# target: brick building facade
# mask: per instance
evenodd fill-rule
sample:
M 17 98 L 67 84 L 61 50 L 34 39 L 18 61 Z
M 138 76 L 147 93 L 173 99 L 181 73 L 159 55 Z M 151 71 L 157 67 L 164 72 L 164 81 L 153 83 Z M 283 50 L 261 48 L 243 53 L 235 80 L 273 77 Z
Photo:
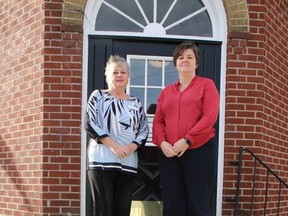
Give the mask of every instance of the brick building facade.
M 32 215 L 36 216 L 45 215 L 81 215 L 81 203 L 81 164 L 85 163 L 81 157 L 81 145 L 83 90 L 83 23 L 86 0 L 14 0 L 0 2 L 0 25 L 1 29 L 0 48 L 0 160 L 0 215 L 10 215 L 17 216 Z M 288 152 L 288 39 L 288 0 L 223 0 L 227 19 L 227 42 L 225 97 L 223 175 L 223 186 L 222 190 L 221 215 L 233 215 L 234 206 L 229 200 L 235 193 L 237 169 L 230 163 L 238 159 L 239 147 L 243 146 L 252 150 L 288 183 Z M 281 215 L 286 215 L 288 211 L 288 197 L 286 189 L 280 211 Z M 271 196 L 269 208 L 266 215 L 275 215 L 274 205 L 277 201 L 277 197 Z M 256 209 L 253 215 L 262 215 L 260 192 Z

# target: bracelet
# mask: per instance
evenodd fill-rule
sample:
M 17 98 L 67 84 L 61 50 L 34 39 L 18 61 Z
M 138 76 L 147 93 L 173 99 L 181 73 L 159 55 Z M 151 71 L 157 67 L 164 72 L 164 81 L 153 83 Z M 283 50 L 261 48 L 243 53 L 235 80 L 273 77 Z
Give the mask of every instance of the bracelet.
M 187 144 L 187 145 L 191 146 L 192 144 L 190 140 L 186 138 L 184 138 L 184 139 Z

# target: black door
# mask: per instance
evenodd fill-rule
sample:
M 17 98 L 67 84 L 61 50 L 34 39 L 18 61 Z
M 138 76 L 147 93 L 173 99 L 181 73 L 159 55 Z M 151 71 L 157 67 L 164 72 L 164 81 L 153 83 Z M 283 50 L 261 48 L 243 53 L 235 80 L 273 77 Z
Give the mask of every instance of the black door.
M 174 40 L 143 38 L 107 37 L 89 36 L 88 69 L 88 94 L 89 96 L 94 89 L 99 89 L 106 88 L 104 73 L 105 64 L 110 55 L 117 54 L 123 57 L 130 55 L 166 56 L 172 57 L 175 47 L 183 40 Z M 161 201 L 160 182 L 158 164 L 158 149 L 154 146 L 147 146 L 139 155 L 139 169 L 135 185 L 135 190 L 133 196 L 133 200 L 150 201 Z M 213 42 L 194 41 L 199 47 L 201 51 L 201 63 L 198 68 L 197 74 L 213 79 L 219 91 L 220 88 L 220 71 L 221 49 L 221 44 Z M 87 184 L 87 206 L 91 206 L 91 196 L 89 188 L 89 184 Z M 213 198 L 213 202 L 212 206 L 213 212 L 215 212 L 216 202 L 216 186 Z M 87 208 L 87 216 L 91 215 L 91 209 Z M 215 128 L 218 129 L 218 121 Z

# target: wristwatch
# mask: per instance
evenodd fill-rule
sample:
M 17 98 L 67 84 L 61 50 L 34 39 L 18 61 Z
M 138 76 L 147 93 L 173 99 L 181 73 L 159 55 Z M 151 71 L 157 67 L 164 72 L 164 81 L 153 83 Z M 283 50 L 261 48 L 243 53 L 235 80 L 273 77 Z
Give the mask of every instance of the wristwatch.
M 184 139 L 188 146 L 189 144 L 189 146 L 192 145 L 191 141 L 189 139 L 185 138 Z

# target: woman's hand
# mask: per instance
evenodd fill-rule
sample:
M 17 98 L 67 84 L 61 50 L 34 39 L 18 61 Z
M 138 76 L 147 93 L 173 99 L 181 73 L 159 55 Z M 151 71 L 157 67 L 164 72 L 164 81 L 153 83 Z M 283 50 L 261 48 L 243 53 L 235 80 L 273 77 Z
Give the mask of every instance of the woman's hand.
M 101 141 L 104 145 L 108 146 L 115 155 L 120 158 L 126 157 L 129 153 L 130 152 L 128 148 L 125 147 L 127 146 L 122 146 L 109 137 L 108 136 L 103 138 L 102 138 L 98 141 Z
M 138 145 L 134 143 L 130 143 L 129 145 L 123 147 L 127 148 L 126 149 L 127 155 L 126 156 L 130 154 L 135 152 L 138 148 L 139 146 Z
M 132 153 L 133 153 L 138 149 L 138 145 L 134 143 L 130 143 L 129 145 L 123 146 L 119 145 L 117 146 L 113 149 L 112 150 L 117 157 L 122 158 L 127 156 Z
M 174 144 L 174 147 L 173 145 L 172 150 L 178 154 L 178 157 L 181 157 L 188 148 L 189 146 L 186 142 L 184 138 L 183 138 L 179 140 Z
M 122 146 L 118 144 L 114 144 L 116 145 L 113 145 L 113 147 L 111 147 L 112 152 L 118 157 L 121 158 L 126 157 L 129 153 L 128 147 L 127 149 L 126 146 Z
M 165 156 L 169 158 L 172 157 L 179 155 L 173 150 L 173 149 L 172 145 L 166 141 L 163 141 L 160 146 L 161 149 Z

